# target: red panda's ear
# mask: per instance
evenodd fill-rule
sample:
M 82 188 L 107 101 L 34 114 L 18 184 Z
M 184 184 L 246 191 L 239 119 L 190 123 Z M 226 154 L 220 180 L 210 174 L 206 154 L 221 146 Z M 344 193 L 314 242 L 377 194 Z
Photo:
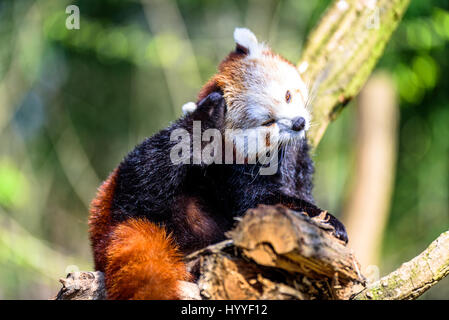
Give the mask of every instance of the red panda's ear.
M 244 28 L 236 28 L 234 32 L 234 39 L 236 43 L 236 52 L 242 54 L 250 55 L 255 54 L 260 51 L 260 46 L 255 35 L 248 29 Z
M 242 54 L 247 55 L 249 53 L 248 48 L 246 48 L 237 43 L 236 46 L 235 52 L 239 54 Z

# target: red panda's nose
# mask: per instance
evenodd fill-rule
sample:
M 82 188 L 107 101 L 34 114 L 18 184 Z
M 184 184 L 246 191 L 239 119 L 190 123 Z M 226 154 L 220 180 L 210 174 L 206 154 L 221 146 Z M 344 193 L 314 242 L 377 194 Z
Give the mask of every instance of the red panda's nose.
M 297 117 L 292 120 L 292 130 L 296 131 L 300 131 L 304 129 L 305 127 L 306 120 L 302 117 Z

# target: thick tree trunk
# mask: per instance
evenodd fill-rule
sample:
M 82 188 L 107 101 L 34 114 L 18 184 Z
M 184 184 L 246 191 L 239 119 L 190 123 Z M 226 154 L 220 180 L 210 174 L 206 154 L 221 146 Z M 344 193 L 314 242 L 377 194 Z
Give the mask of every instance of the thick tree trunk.
M 346 227 L 352 248 L 368 278 L 369 274 L 367 269 L 379 265 L 379 261 L 382 241 L 390 210 L 390 200 L 392 193 L 395 175 L 395 166 L 396 162 L 398 109 L 395 87 L 390 75 L 385 72 L 373 74 L 357 98 L 357 128 L 355 134 L 355 141 L 354 150 L 356 154 L 351 176 L 349 191 L 343 207 L 344 217 L 343 221 Z

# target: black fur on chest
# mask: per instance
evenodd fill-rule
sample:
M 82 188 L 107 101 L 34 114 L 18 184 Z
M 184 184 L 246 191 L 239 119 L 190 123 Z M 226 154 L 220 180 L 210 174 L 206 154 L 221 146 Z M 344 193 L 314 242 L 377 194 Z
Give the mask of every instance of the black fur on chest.
M 303 199 L 309 202 L 313 202 L 312 191 L 312 186 L 313 164 L 308 154 L 308 146 L 304 140 L 290 145 L 284 149 L 279 150 L 279 158 L 277 172 L 272 175 L 260 175 L 260 164 L 248 165 L 212 165 L 198 172 L 194 175 L 190 181 L 189 187 L 195 188 L 195 181 L 204 181 L 204 195 L 209 190 L 211 193 L 209 198 L 217 204 L 218 208 L 224 208 L 224 214 L 228 213 L 234 216 L 241 216 L 247 209 L 255 207 L 260 203 L 264 203 L 264 199 L 268 197 L 287 196 Z
M 196 164 L 173 164 L 169 154 L 177 142 L 170 139 L 172 131 L 180 128 L 192 133 L 193 121 L 201 121 L 203 131 L 209 128 L 222 129 L 226 112 L 226 104 L 221 93 L 213 92 L 199 102 L 196 111 L 182 118 L 139 145 L 122 161 L 117 170 L 116 183 L 112 198 L 111 211 L 112 223 L 119 222 L 129 219 L 146 219 L 165 227 L 171 234 L 183 252 L 189 252 L 215 242 L 222 240 L 225 232 L 233 226 L 236 217 L 241 216 L 247 209 L 255 207 L 259 204 L 281 204 L 294 210 L 307 212 L 311 217 L 322 214 L 322 210 L 315 205 L 312 194 L 313 163 L 309 155 L 309 148 L 305 139 L 294 139 L 278 150 L 277 172 L 272 175 L 259 175 L 260 165 Z M 327 214 L 329 224 L 335 227 L 335 235 L 347 242 L 347 236 L 343 225 L 333 215 Z
M 295 197 L 312 203 L 312 184 L 313 164 L 308 154 L 308 146 L 305 141 L 298 141 L 279 151 L 278 171 L 273 175 L 259 175 L 260 165 L 214 164 L 207 166 L 181 165 L 173 165 L 169 158 L 167 141 L 168 129 L 145 141 L 126 157 L 119 167 L 117 185 L 113 200 L 112 218 L 116 221 L 122 221 L 131 218 L 144 218 L 165 226 L 172 234 L 183 250 L 187 252 L 223 239 L 225 231 L 229 230 L 235 221 L 234 217 L 241 216 L 247 209 L 255 207 L 260 203 L 275 202 L 285 196 Z

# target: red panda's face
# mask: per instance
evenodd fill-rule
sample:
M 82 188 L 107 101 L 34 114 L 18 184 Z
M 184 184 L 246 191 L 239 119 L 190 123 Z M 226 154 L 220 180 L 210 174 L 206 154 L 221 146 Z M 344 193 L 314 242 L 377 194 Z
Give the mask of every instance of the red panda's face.
M 258 43 L 256 38 L 248 29 L 236 29 L 234 35 L 237 45 L 238 56 L 224 62 L 221 66 L 221 87 L 227 104 L 226 129 L 245 129 L 247 131 L 267 132 L 278 141 L 278 144 L 286 144 L 292 140 L 305 138 L 305 132 L 310 128 L 310 113 L 306 107 L 308 96 L 308 91 L 295 66 L 279 56 L 273 53 L 263 44 Z M 232 138 L 232 130 L 228 134 L 228 138 Z

